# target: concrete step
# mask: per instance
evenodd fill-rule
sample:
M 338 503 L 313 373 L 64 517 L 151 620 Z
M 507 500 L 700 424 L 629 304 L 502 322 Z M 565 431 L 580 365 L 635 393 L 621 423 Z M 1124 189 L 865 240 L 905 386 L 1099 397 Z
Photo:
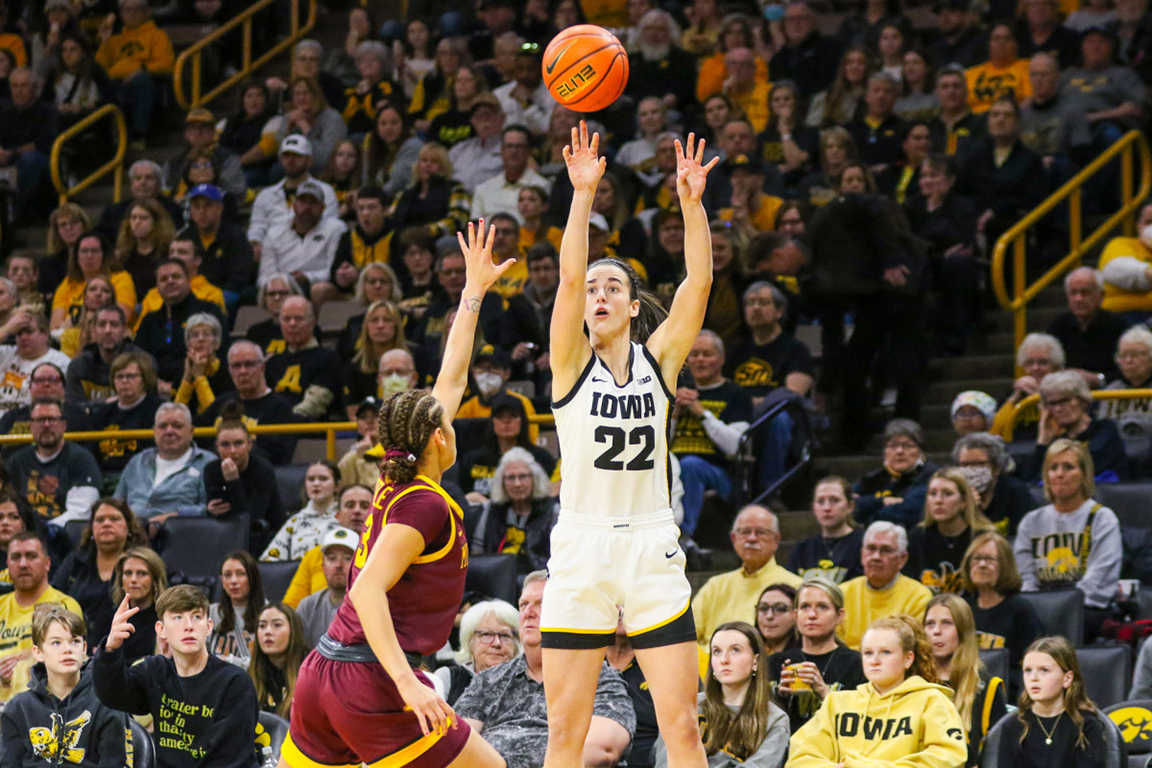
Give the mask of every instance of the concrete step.
M 779 520 L 780 530 L 782 540 L 793 541 L 800 541 L 818 533 L 820 529 L 812 513 L 806 510 L 781 512 L 777 515 Z
M 992 378 L 962 379 L 947 379 L 933 383 L 926 389 L 924 403 L 946 403 L 950 404 L 959 393 L 970 390 L 976 390 L 986 392 L 996 397 L 998 393 L 1010 391 L 1014 380 L 1011 375 L 1011 370 L 998 377 Z
M 930 363 L 930 369 L 938 375 L 940 380 L 967 379 L 992 379 L 1012 374 L 1015 360 L 1011 354 L 973 354 L 962 357 L 936 358 Z
M 1029 306 L 1025 313 L 1026 321 L 1026 326 L 1029 332 L 1045 331 L 1058 316 L 1067 312 L 1067 306 L 1064 304 L 1056 306 Z M 987 319 L 995 331 L 1001 332 L 1014 330 L 1015 324 L 1014 314 L 1006 312 L 998 312 Z
M 974 338 L 969 350 L 969 354 L 982 355 L 1007 354 L 1015 354 L 1015 337 L 1012 331 L 999 331 L 981 335 Z

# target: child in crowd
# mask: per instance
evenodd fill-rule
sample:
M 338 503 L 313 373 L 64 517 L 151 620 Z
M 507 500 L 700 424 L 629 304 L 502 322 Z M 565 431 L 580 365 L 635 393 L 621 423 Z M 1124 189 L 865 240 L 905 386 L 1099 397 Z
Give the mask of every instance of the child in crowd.
M 253 684 L 243 669 L 210 655 L 205 642 L 212 628 L 208 599 L 197 587 L 180 584 L 163 592 L 157 601 L 157 634 L 172 656 L 152 655 L 129 668 L 120 646 L 135 630 L 129 619 L 140 609 L 131 607 L 127 597 L 120 603 L 105 645 L 95 657 L 93 677 L 97 696 L 103 704 L 135 715 L 153 715 L 158 764 L 167 768 L 190 768 L 201 766 L 216 768 L 257 768 L 254 740 L 258 706 Z
M 81 617 L 58 604 L 45 604 L 37 609 L 32 620 L 33 657 L 37 663 L 32 669 L 30 689 L 14 696 L 4 708 L 0 721 L 0 765 L 4 768 L 31 768 L 51 764 L 69 763 L 86 768 L 121 768 L 127 764 L 126 741 L 130 736 L 125 715 L 98 700 L 93 686 L 92 671 L 87 665 L 86 625 Z
M 867 682 L 850 691 L 832 692 L 814 717 L 791 737 L 788 768 L 828 768 L 832 766 L 883 768 L 960 768 L 966 760 L 964 725 L 952 701 L 952 691 L 938 684 L 928 641 L 918 621 L 907 614 L 876 619 L 863 636 L 861 650 Z
M 1062 636 L 1040 638 L 1028 648 L 1023 661 L 1024 690 L 1021 694 L 1018 712 L 1006 721 L 1000 741 L 998 763 L 1003 768 L 1104 768 L 1106 756 L 1103 728 L 1097 709 L 1087 695 L 1074 649 Z

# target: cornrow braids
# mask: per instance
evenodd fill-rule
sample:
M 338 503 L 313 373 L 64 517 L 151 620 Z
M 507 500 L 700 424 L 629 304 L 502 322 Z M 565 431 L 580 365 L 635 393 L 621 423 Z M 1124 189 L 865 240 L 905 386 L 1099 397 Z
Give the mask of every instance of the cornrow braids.
M 392 396 L 385 400 L 380 409 L 378 419 L 378 441 L 387 453 L 381 465 L 383 474 L 392 484 L 405 484 L 411 482 L 415 477 L 419 460 L 434 431 L 442 425 L 443 407 L 432 395 L 419 390 L 410 390 Z

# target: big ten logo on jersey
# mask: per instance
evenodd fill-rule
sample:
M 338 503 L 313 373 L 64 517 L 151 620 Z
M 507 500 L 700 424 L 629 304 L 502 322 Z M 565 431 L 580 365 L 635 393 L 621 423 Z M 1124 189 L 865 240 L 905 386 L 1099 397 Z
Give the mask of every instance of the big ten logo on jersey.
M 654 395 L 650 392 L 639 395 L 616 395 L 598 392 L 593 392 L 590 415 L 610 419 L 623 419 L 648 418 L 656 415 Z M 593 382 L 605 381 L 594 377 Z
M 290 365 L 286 369 L 284 374 L 275 386 L 275 392 L 290 392 L 296 394 L 301 393 L 301 365 Z

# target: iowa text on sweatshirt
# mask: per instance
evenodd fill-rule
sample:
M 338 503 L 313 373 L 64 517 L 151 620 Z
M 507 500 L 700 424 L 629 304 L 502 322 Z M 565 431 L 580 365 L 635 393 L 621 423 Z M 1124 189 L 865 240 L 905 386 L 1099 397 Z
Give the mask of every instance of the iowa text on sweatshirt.
M 841 763 L 848 768 L 959 768 L 965 764 L 968 755 L 963 724 L 946 687 L 926 682 L 923 678 L 913 675 L 884 695 L 878 694 L 870 682 L 851 690 L 830 693 L 815 716 L 791 737 L 788 768 L 824 768 Z

